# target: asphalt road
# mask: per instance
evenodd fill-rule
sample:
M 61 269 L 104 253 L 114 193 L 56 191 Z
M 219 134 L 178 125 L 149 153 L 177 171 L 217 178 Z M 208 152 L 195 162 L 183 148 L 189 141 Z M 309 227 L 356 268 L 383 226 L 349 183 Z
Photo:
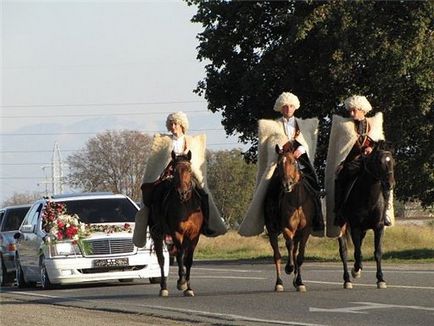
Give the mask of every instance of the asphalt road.
M 307 293 L 298 293 L 292 286 L 292 276 L 284 275 L 285 291 L 281 293 L 274 293 L 275 274 L 273 265 L 261 263 L 196 262 L 192 274 L 192 286 L 195 291 L 195 297 L 185 297 L 176 288 L 177 269 L 172 265 L 169 283 L 170 297 L 164 298 L 158 297 L 159 285 L 150 285 L 147 280 L 130 283 L 111 283 L 75 286 L 71 286 L 53 290 L 2 288 L 2 302 L 19 302 L 16 308 L 20 310 L 20 304 L 48 304 L 41 307 L 52 307 L 51 305 L 90 309 L 97 312 L 114 313 L 119 319 L 126 314 L 164 318 L 161 325 L 177 322 L 182 324 L 219 325 L 403 325 L 434 325 L 434 264 L 410 264 L 406 265 L 384 264 L 383 268 L 388 289 L 376 289 L 375 263 L 365 263 L 362 278 L 354 281 L 354 288 L 350 290 L 342 287 L 342 270 L 340 264 L 306 262 L 303 268 L 303 278 L 307 287 Z M 123 321 L 121 325 L 129 325 Z

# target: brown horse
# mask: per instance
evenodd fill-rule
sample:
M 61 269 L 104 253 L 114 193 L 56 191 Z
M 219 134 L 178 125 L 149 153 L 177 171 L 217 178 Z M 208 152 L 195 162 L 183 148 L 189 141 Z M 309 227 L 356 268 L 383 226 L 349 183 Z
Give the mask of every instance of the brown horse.
M 381 264 L 382 254 L 382 241 L 384 233 L 384 220 L 389 200 L 390 194 L 395 184 L 394 173 L 394 168 L 395 162 L 393 156 L 393 150 L 390 145 L 382 141 L 377 144 L 371 154 L 363 159 L 363 168 L 360 174 L 355 181 L 343 206 L 343 212 L 347 222 L 341 226 L 341 235 L 338 239 L 340 256 L 343 264 L 344 274 L 344 288 L 353 288 L 348 271 L 347 264 L 347 241 L 350 234 L 354 247 L 354 266 L 351 271 L 353 278 L 359 278 L 363 267 L 361 247 L 367 230 L 372 229 L 374 232 L 374 253 L 377 270 L 376 274 L 377 280 L 377 287 L 384 290 L 387 286 L 384 280 Z
M 314 203 L 312 198 L 306 187 L 296 159 L 293 154 L 293 147 L 290 141 L 281 148 L 276 144 L 276 152 L 278 155 L 277 167 L 271 179 L 266 195 L 264 204 L 265 224 L 268 232 L 269 240 L 273 250 L 277 277 L 275 287 L 275 291 L 279 292 L 283 291 L 283 283 L 281 279 L 281 272 L 280 268 L 281 260 L 281 256 L 278 245 L 278 237 L 282 232 L 286 242 L 286 246 L 288 251 L 288 261 L 285 267 L 285 272 L 289 275 L 294 271 L 295 276 L 293 282 L 294 287 L 300 292 L 305 292 L 306 288 L 303 283 L 301 275 L 301 269 L 304 259 L 305 249 L 311 230 L 311 217 L 314 212 Z
M 177 282 L 177 286 L 178 290 L 183 291 L 185 296 L 195 296 L 190 284 L 190 272 L 193 262 L 193 254 L 200 237 L 203 220 L 200 197 L 195 188 L 191 166 L 191 151 L 186 155 L 176 156 L 172 151 L 173 178 L 165 181 L 163 193 L 162 201 L 153 203 L 151 207 L 150 219 L 150 223 L 151 236 L 154 242 L 159 264 L 161 271 L 160 296 L 168 296 L 167 279 L 164 275 L 163 241 L 168 234 L 172 239 L 177 261 L 179 278 Z

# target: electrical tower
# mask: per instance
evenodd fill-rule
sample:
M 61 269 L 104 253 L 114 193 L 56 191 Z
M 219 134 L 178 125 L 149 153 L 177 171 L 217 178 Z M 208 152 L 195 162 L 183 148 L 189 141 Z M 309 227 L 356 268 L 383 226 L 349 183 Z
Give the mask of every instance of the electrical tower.
M 52 169 L 52 194 L 54 195 L 59 194 L 63 192 L 63 170 L 61 154 L 59 146 L 57 142 L 55 142 L 54 145 L 51 165 Z

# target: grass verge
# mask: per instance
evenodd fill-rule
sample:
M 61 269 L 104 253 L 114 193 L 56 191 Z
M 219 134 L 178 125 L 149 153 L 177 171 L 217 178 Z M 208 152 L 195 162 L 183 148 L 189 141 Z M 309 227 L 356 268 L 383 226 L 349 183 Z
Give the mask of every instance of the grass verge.
M 422 226 L 412 225 L 398 225 L 385 229 L 385 235 L 383 239 L 383 260 L 394 262 L 398 262 L 403 261 L 408 262 L 412 261 L 423 262 L 434 262 L 434 224 L 430 223 Z M 219 259 L 228 260 L 251 259 L 266 259 L 272 262 L 272 250 L 269 244 L 267 235 L 263 235 L 252 237 L 241 237 L 234 231 L 230 231 L 226 234 L 216 238 L 211 238 L 201 237 L 195 253 L 195 259 Z M 327 238 L 310 237 L 306 249 L 306 260 L 325 261 L 340 261 L 337 239 Z M 374 247 L 373 232 L 369 230 L 362 246 L 362 253 L 365 261 L 373 260 Z M 283 238 L 281 235 L 279 242 L 281 253 L 284 258 L 288 255 L 285 247 Z M 349 257 L 352 261 L 353 253 L 353 247 L 351 243 L 349 246 Z

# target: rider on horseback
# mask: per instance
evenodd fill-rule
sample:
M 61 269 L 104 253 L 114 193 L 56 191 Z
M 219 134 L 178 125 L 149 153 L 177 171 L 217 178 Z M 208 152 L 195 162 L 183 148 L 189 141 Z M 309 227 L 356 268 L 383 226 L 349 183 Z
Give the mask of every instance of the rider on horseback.
M 194 189 L 200 198 L 200 207 L 204 219 L 202 233 L 207 236 L 216 236 L 226 233 L 226 227 L 211 196 L 206 192 L 205 153 L 206 136 L 202 135 L 190 136 L 186 134 L 189 124 L 186 114 L 182 112 L 170 113 L 166 121 L 166 126 L 170 134 L 156 134 L 154 137 L 150 155 L 148 159 L 142 185 L 143 204 L 135 219 L 135 227 L 133 237 L 133 243 L 138 247 L 143 247 L 146 242 L 146 230 L 151 212 L 157 226 L 164 232 L 167 225 L 160 217 L 161 209 L 164 209 L 164 199 L 167 192 L 171 187 L 172 183 L 174 168 L 171 154 L 182 155 L 191 152 L 191 166 L 194 178 Z
M 356 179 L 363 169 L 363 159 L 371 154 L 376 143 L 369 135 L 371 126 L 365 116 L 372 108 L 368 100 L 363 96 L 354 95 L 346 99 L 344 103 L 346 108 L 349 112 L 353 120 L 353 126 L 357 136 L 355 141 L 349 153 L 346 157 L 339 165 L 337 169 L 337 175 L 335 181 L 335 198 L 334 196 L 335 225 L 341 226 L 347 221 L 343 215 L 343 207 L 349 192 Z M 384 223 L 385 226 L 390 226 L 391 224 L 387 214 L 385 214 Z M 389 197 L 387 193 L 384 193 L 385 198 Z M 385 189 L 384 192 L 390 191 Z
M 319 120 L 316 118 L 302 119 L 294 117 L 294 112 L 301 106 L 297 96 L 289 92 L 284 92 L 277 99 L 274 106 L 274 111 L 281 113 L 282 117 L 276 120 L 266 119 L 259 120 L 258 125 L 258 160 L 257 165 L 258 169 L 255 193 L 241 224 L 238 233 L 243 236 L 253 236 L 262 233 L 264 229 L 264 203 L 267 192 L 272 187 L 271 183 L 273 179 L 272 177 L 275 171 L 277 160 L 275 149 L 276 144 L 282 146 L 289 141 L 293 143 L 293 153 L 297 160 L 302 174 L 310 193 L 311 193 L 315 203 L 315 212 L 312 218 L 312 228 L 314 236 L 324 236 L 324 224 L 319 193 L 320 189 L 312 163 L 315 157 L 317 138 Z
M 186 114 L 182 112 L 170 113 L 166 120 L 166 124 L 167 130 L 171 133 L 169 136 L 172 141 L 172 150 L 176 156 L 183 155 L 190 151 L 190 142 L 191 140 L 186 134 L 189 124 Z M 156 213 L 158 217 L 158 209 L 160 209 L 165 195 L 169 191 L 173 179 L 174 167 L 174 162 L 171 160 L 158 179 L 153 185 L 153 191 L 152 198 L 153 206 L 157 209 Z M 200 198 L 202 214 L 203 214 L 204 220 L 202 228 L 202 234 L 209 236 L 214 236 L 216 232 L 209 227 L 209 196 L 200 184 L 196 177 L 193 175 L 194 190 L 196 191 Z
M 277 121 L 283 124 L 284 131 L 289 141 L 293 142 L 293 153 L 299 164 L 303 177 L 307 182 L 308 189 L 313 195 L 315 207 L 315 212 L 312 220 L 313 226 L 312 224 L 313 231 L 324 231 L 324 224 L 320 196 L 321 189 L 312 163 L 314 158 L 309 158 L 306 151 L 305 147 L 298 141 L 301 131 L 294 116 L 294 112 L 301 106 L 297 96 L 288 92 L 284 92 L 277 98 L 273 110 L 279 112 L 283 115 Z

